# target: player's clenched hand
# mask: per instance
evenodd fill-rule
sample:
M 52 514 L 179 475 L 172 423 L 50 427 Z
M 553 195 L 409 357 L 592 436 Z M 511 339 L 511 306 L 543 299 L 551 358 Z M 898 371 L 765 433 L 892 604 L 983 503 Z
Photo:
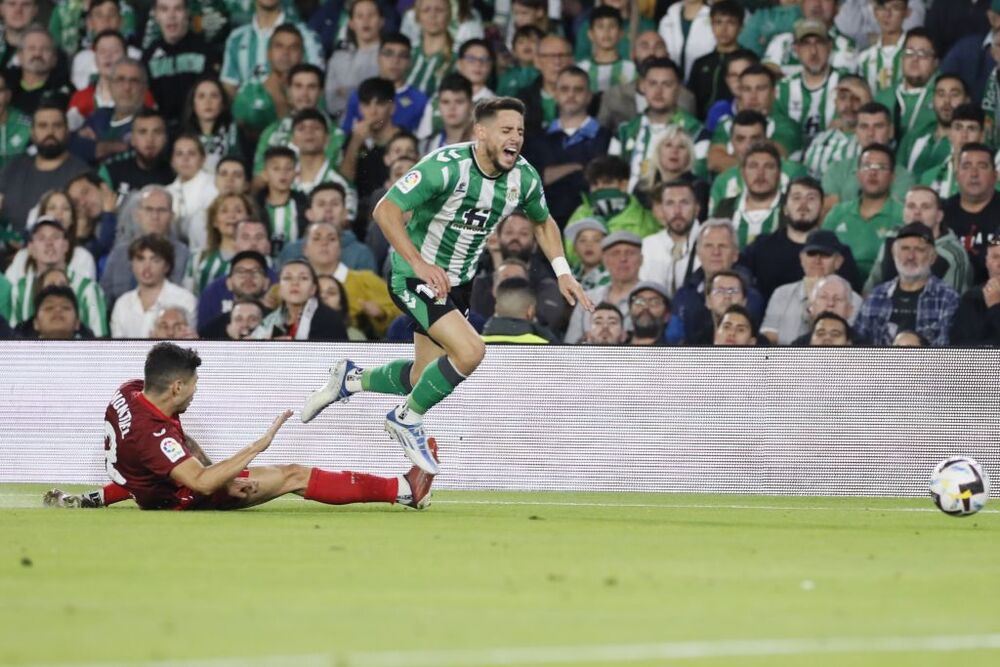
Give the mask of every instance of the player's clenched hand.
M 265 434 L 255 443 L 261 452 L 268 448 L 281 427 L 292 415 L 293 411 L 288 409 L 278 416 L 272 423 Z
M 450 284 L 447 273 L 443 269 L 436 265 L 421 261 L 414 268 L 414 272 L 418 278 L 434 290 L 436 298 L 442 299 L 447 295 L 450 288 Z
M 579 302 L 587 312 L 594 312 L 594 305 L 580 284 L 572 275 L 565 274 L 558 277 L 558 283 L 561 293 L 570 305 L 574 306 Z

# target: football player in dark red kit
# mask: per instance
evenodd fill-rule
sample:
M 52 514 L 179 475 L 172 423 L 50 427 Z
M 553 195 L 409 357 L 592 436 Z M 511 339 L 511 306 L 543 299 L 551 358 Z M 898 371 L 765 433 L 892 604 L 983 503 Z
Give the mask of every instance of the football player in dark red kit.
M 308 499 L 334 505 L 365 502 L 397 503 L 421 510 L 429 504 L 432 476 L 414 466 L 404 476 L 384 477 L 354 472 L 333 472 L 294 464 L 248 467 L 255 457 L 267 449 L 293 411 L 287 410 L 277 417 L 263 436 L 232 456 L 216 463 L 209 463 L 197 443 L 185 436 L 180 417 L 191 404 L 196 393 L 200 358 L 195 350 L 164 342 L 153 347 L 147 355 L 143 380 L 131 380 L 120 387 L 105 412 L 105 447 L 107 471 L 114 484 L 85 496 L 112 495 L 116 501 L 131 495 L 142 509 L 188 510 L 203 509 L 226 510 L 254 506 L 292 492 Z M 54 490 L 46 494 L 45 504 L 72 507 L 100 505 L 81 503 L 80 497 Z

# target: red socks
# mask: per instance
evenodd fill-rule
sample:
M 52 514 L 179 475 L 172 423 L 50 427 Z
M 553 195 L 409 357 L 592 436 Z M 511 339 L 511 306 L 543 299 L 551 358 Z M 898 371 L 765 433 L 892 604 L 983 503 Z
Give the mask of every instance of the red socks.
M 131 498 L 130 493 L 124 488 L 114 483 L 110 483 L 104 487 L 101 491 L 104 506 L 108 506 Z
M 358 472 L 331 472 L 313 467 L 304 498 L 327 504 L 337 505 L 366 502 L 396 502 L 399 481 L 394 477 L 387 478 Z

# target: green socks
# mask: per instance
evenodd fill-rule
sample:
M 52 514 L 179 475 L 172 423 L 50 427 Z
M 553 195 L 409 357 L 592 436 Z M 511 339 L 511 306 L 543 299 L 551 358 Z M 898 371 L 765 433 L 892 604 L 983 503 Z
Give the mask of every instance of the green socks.
M 386 394 L 403 395 L 409 394 L 413 389 L 410 379 L 410 374 L 413 364 L 411 360 L 401 359 L 390 362 L 383 366 L 371 369 L 365 369 L 361 377 L 361 388 L 366 391 Z
M 454 368 L 447 356 L 442 356 L 435 362 L 426 367 L 407 399 L 407 406 L 412 412 L 422 415 L 453 392 L 456 387 L 466 378 Z

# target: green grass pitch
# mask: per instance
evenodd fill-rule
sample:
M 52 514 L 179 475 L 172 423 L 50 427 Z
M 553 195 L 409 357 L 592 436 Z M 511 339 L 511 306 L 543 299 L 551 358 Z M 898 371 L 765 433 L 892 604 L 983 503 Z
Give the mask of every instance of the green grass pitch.
M 2 485 L 0 495 L 0 665 L 140 665 L 172 660 L 181 665 L 328 665 L 332 667 L 534 665 L 738 667 L 1000 665 L 1000 515 L 993 506 L 973 518 L 953 519 L 933 510 L 929 499 L 859 499 L 631 494 L 440 492 L 425 513 L 378 505 L 333 508 L 292 498 L 233 513 L 145 513 L 129 502 L 102 511 L 41 509 L 42 485 Z

